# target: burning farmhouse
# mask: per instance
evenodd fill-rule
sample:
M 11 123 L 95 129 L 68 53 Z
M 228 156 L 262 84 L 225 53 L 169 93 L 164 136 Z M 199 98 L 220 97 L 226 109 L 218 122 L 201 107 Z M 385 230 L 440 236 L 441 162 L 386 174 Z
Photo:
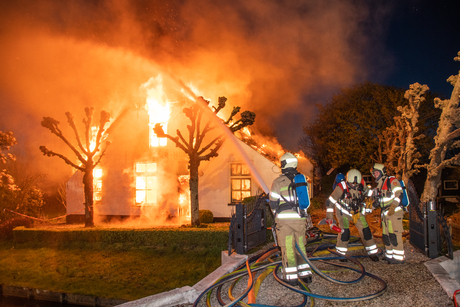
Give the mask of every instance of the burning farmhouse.
M 158 76 L 140 87 L 146 95 L 145 103 L 127 113 L 110 135 L 110 146 L 93 173 L 94 209 L 94 221 L 96 225 L 110 221 L 115 226 L 144 227 L 190 224 L 191 208 L 189 182 L 190 178 L 189 155 L 172 140 L 155 134 L 153 127 L 160 124 L 166 134 L 176 136 L 176 131 L 183 133 L 190 131 L 190 120 L 183 112 L 184 108 L 189 107 L 192 99 L 186 99 L 187 94 L 175 95 L 175 101 L 170 101 L 164 91 L 162 80 Z M 226 140 L 217 152 L 218 156 L 201 162 L 199 168 L 198 202 L 200 210 L 211 210 L 215 221 L 228 221 L 234 211 L 234 205 L 241 202 L 244 198 L 268 191 L 267 187 L 280 173 L 278 158 L 285 152 L 276 141 L 252 137 L 247 128 L 236 133 L 224 136 Z M 77 170 L 66 184 L 67 208 L 67 223 L 84 222 L 84 205 L 83 174 Z M 222 130 L 229 129 L 220 127 L 216 122 L 222 124 L 223 120 L 216 117 L 212 120 L 203 116 L 200 130 L 204 128 L 209 120 L 214 129 L 207 133 L 206 138 L 211 140 L 223 134 Z M 299 156 L 299 168 L 308 178 L 312 178 L 312 166 L 307 159 Z M 184 141 L 189 141 L 194 144 L 197 140 L 181 134 Z M 211 103 L 206 108 L 214 108 Z

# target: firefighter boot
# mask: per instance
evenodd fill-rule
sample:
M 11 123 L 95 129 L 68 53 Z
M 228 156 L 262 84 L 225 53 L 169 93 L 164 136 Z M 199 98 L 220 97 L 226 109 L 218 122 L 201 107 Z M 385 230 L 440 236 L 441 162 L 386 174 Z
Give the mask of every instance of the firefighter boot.
M 390 264 L 404 264 L 405 262 L 405 260 L 398 260 L 391 258 L 388 259 L 387 257 L 387 263 Z
M 312 282 L 312 276 L 311 274 L 306 276 L 305 276 L 299 279 L 303 280 L 301 281 L 304 282 L 306 284 L 308 284 Z
M 369 258 L 374 262 L 375 262 L 379 261 L 379 257 L 376 255 L 375 254 L 371 254 L 370 256 L 369 254 Z
M 295 287 L 299 285 L 299 283 L 297 279 L 293 279 L 289 280 L 284 280 L 284 282 L 285 282 L 290 285 L 290 286 Z

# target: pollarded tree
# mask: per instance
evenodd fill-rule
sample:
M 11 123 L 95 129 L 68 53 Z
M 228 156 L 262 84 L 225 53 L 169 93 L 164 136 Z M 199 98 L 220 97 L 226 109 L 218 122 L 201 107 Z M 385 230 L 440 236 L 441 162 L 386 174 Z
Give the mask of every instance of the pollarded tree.
M 249 111 L 245 111 L 241 113 L 240 119 L 234 121 L 234 117 L 240 112 L 240 107 L 234 107 L 229 117 L 225 122 L 216 116 L 226 105 L 227 98 L 223 97 L 219 97 L 217 107 L 209 108 L 209 102 L 199 96 L 197 100 L 191 107 L 183 109 L 183 113 L 190 119 L 192 125 L 187 125 L 188 135 L 187 140 L 183 135 L 178 128 L 177 132 L 177 138 L 165 133 L 161 124 L 156 124 L 153 130 L 158 137 L 166 137 L 175 143 L 175 145 L 185 152 L 189 158 L 190 182 L 189 180 L 191 207 L 191 225 L 196 226 L 200 225 L 199 216 L 198 187 L 199 187 L 199 166 L 202 161 L 208 161 L 212 158 L 218 156 L 218 151 L 226 140 L 225 133 L 221 132 L 209 139 L 204 138 L 221 123 L 227 127 L 231 133 L 235 132 L 253 124 L 255 120 L 255 114 Z M 209 111 L 215 114 L 211 117 L 205 117 Z M 202 128 L 202 120 L 207 121 Z M 216 118 L 220 123 L 213 122 Z
M 454 86 L 450 99 L 446 99 L 442 100 L 438 98 L 435 99 L 435 106 L 441 110 L 441 115 L 438 124 L 437 134 L 434 138 L 435 144 L 434 148 L 430 151 L 430 162 L 426 165 L 427 169 L 427 177 L 421 199 L 422 203 L 435 199 L 438 193 L 438 189 L 441 183 L 441 176 L 443 168 L 449 165 L 460 165 L 460 152 L 447 157 L 449 151 L 460 148 L 460 111 L 459 107 L 460 85 L 460 72 L 456 75 L 452 75 L 446 80 Z M 454 61 L 460 61 L 460 51 Z
M 408 100 L 409 104 L 404 106 L 400 106 L 396 109 L 402 114 L 394 117 L 394 124 L 386 128 L 379 137 L 379 149 L 374 158 L 376 162 L 384 163 L 389 173 L 400 175 L 404 182 L 407 184 L 410 177 L 419 172 L 418 165 L 422 156 L 414 142 L 426 136 L 423 134 L 419 133 L 418 121 L 419 117 L 419 110 L 421 105 L 425 100 L 424 93 L 429 90 L 427 85 L 421 85 L 417 83 L 410 85 L 410 89 L 406 91 L 404 97 Z
M 90 227 L 94 226 L 93 193 L 93 169 L 97 166 L 104 155 L 109 143 L 106 141 L 107 131 L 105 127 L 110 121 L 110 114 L 105 111 L 101 111 L 99 124 L 96 128 L 97 133 L 94 138 L 93 129 L 93 120 L 94 108 L 85 107 L 86 118 L 82 120 L 85 126 L 83 137 L 84 140 L 81 139 L 74 121 L 74 117 L 70 112 L 66 112 L 67 120 L 69 125 L 74 132 L 78 146 L 74 146 L 63 134 L 59 127 L 59 121 L 49 117 L 44 117 L 41 125 L 49 130 L 58 137 L 71 149 L 78 159 L 79 163 L 75 163 L 70 159 L 63 155 L 47 149 L 45 146 L 40 146 L 40 149 L 45 156 L 55 156 L 61 158 L 65 163 L 82 172 L 83 174 L 84 195 L 85 201 L 84 205 L 85 211 L 85 227 Z M 104 149 L 100 149 L 104 144 Z

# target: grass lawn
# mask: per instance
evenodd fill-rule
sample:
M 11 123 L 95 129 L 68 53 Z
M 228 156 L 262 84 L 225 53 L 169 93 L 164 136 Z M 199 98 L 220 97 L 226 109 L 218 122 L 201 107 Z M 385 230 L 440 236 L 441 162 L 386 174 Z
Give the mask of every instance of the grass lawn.
M 64 248 L 58 248 L 38 247 L 33 243 L 16 244 L 9 242 L 0 242 L 0 283 L 6 285 L 41 289 L 53 291 L 127 300 L 133 300 L 185 286 L 192 286 L 221 265 L 221 250 L 213 247 L 199 247 L 192 249 L 184 249 L 177 246 L 159 248 L 143 246 L 131 246 L 124 244 L 89 244 L 83 247 L 70 245 Z

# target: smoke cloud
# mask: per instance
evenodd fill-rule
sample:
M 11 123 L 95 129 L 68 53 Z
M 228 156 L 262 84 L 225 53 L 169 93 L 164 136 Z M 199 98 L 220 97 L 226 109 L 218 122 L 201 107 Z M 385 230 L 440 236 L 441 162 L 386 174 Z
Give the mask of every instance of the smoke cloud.
M 84 115 L 84 106 L 95 106 L 97 112 L 103 109 L 109 111 L 115 116 L 124 106 L 144 103 L 139 86 L 159 73 L 168 74 L 198 89 L 202 95 L 215 101 L 220 96 L 227 96 L 228 103 L 256 113 L 255 129 L 265 135 L 278 137 L 281 144 L 294 151 L 304 126 L 314 118 L 316 103 L 322 103 L 338 89 L 367 79 L 371 75 L 384 75 L 391 66 L 391 60 L 381 47 L 380 37 L 386 30 L 386 19 L 393 8 L 380 4 L 368 5 L 366 1 L 324 1 L 210 0 L 146 1 L 87 0 L 83 1 L 4 1 L 0 6 L 0 67 L 0 96 L 1 102 L 0 129 L 13 131 L 24 149 L 23 154 L 37 160 L 36 166 L 43 172 L 52 165 L 63 162 L 41 156 L 38 147 L 43 145 L 65 154 L 67 149 L 39 123 L 46 115 L 59 120 L 66 135 L 70 135 L 64 113 L 70 110 L 79 124 Z

